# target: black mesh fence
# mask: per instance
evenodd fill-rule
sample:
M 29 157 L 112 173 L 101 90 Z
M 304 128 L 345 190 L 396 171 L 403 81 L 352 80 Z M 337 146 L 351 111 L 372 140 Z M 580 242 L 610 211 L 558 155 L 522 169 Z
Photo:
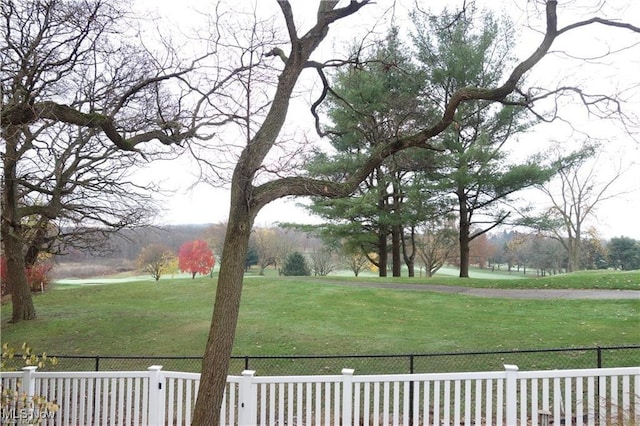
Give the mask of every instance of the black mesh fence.
M 340 374 L 343 368 L 355 369 L 356 374 L 389 374 L 488 371 L 503 370 L 505 364 L 517 365 L 522 370 L 574 369 L 640 366 L 640 345 L 633 346 L 599 347 L 479 352 L 389 355 L 345 355 L 323 356 L 234 356 L 231 361 L 229 373 L 238 376 L 244 369 L 255 370 L 257 375 L 297 375 Z M 201 357 L 195 356 L 186 357 L 164 356 L 77 356 L 59 355 L 57 365 L 45 367 L 50 371 L 112 371 L 145 370 L 152 365 L 161 365 L 166 371 L 200 372 L 201 368 Z M 19 355 L 13 360 L 6 360 L 6 369 L 18 369 L 24 365 Z
M 503 370 L 505 364 L 517 365 L 522 370 L 572 369 L 614 367 L 640 366 L 640 345 L 634 346 L 529 350 L 429 354 L 338 356 L 258 357 L 245 357 L 245 364 L 236 371 L 231 371 L 231 374 L 238 374 L 244 369 L 255 370 L 257 374 L 265 375 L 340 374 L 342 368 L 353 368 L 357 374 L 390 374 L 489 371 Z

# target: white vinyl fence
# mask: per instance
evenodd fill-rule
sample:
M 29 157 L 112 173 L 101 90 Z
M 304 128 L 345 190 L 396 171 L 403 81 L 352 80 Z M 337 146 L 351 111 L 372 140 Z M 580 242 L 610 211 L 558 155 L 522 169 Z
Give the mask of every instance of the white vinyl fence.
M 517 366 L 505 365 L 505 371 L 470 373 L 379 375 L 354 375 L 353 370 L 345 369 L 341 375 L 261 377 L 250 371 L 243 372 L 241 376 L 229 376 L 222 413 L 221 425 L 546 425 L 640 425 L 640 367 L 519 372 Z M 36 413 L 31 417 L 40 417 L 44 425 L 189 425 L 199 385 L 199 374 L 163 371 L 160 366 L 151 366 L 147 371 L 129 372 L 38 372 L 35 367 L 26 367 L 22 372 L 2 373 L 2 389 L 20 389 L 28 395 L 39 395 L 59 405 L 57 413 Z M 10 423 L 25 414 L 3 406 L 2 423 Z

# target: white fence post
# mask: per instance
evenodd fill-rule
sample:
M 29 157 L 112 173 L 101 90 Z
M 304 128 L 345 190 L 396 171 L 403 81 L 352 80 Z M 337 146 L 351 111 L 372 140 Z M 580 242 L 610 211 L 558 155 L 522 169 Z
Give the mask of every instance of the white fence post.
M 34 408 L 32 404 L 35 393 L 35 378 L 34 374 L 38 368 L 35 366 L 28 366 L 22 368 L 23 372 L 22 385 L 22 392 L 25 394 L 27 403 L 28 404 L 26 408 Z
M 164 375 L 162 371 L 162 366 L 157 365 L 153 365 L 148 367 L 149 375 L 149 399 L 148 403 L 149 415 L 148 419 L 150 425 L 165 425 L 165 384 Z
M 342 425 L 346 425 L 351 426 L 353 423 L 352 417 L 353 415 L 353 377 L 354 369 L 348 369 L 344 368 L 346 369 L 342 369 L 343 381 L 343 391 L 342 414 Z
M 31 399 L 33 398 L 35 391 L 35 378 L 33 374 L 36 372 L 37 368 L 36 366 L 27 366 L 22 368 L 23 372 L 22 384 L 23 392 Z
M 257 388 L 253 383 L 253 379 L 255 375 L 255 371 L 251 370 L 245 370 L 241 373 L 242 379 L 240 380 L 238 393 L 239 398 L 238 405 L 238 424 L 241 426 L 249 426 L 257 424 Z
M 517 376 L 519 368 L 515 365 L 505 365 L 504 366 L 506 374 L 506 381 L 505 385 L 506 397 L 506 425 L 512 426 L 517 424 Z

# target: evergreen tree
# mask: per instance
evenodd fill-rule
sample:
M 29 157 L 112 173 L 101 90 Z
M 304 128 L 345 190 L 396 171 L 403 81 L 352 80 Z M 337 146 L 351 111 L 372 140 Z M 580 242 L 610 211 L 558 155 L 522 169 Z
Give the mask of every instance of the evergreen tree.
M 249 247 L 247 251 L 247 252 L 245 260 L 245 270 L 248 271 L 251 267 L 252 266 L 258 264 L 259 260 L 258 252 L 257 251 L 255 247 Z
M 334 93 L 340 94 L 331 101 L 328 113 L 334 125 L 330 132 L 331 143 L 335 150 L 335 155 L 318 154 L 309 167 L 310 174 L 341 180 L 382 142 L 410 131 L 431 117 L 421 94 L 424 77 L 407 55 L 407 49 L 400 41 L 397 28 L 393 28 L 384 41 L 362 64 L 336 75 Z M 374 170 L 351 197 L 342 199 L 316 199 L 309 209 L 329 222 L 321 231 L 327 238 L 344 240 L 348 246 L 369 255 L 369 260 L 377 266 L 380 276 L 386 276 L 388 252 L 392 252 L 393 276 L 399 276 L 403 257 L 412 275 L 415 250 L 401 250 L 416 245 L 411 241 L 407 244 L 404 231 L 407 217 L 418 210 L 416 205 L 409 207 L 408 189 L 413 183 L 415 174 L 421 172 L 430 161 L 430 153 L 424 150 L 408 150 L 389 158 Z M 421 203 L 425 204 L 429 198 L 421 197 Z
M 521 163 L 511 162 L 505 144 L 530 126 L 524 108 L 511 105 L 496 106 L 486 101 L 468 102 L 456 111 L 454 125 L 439 136 L 444 152 L 438 156 L 437 189 L 450 197 L 451 209 L 458 213 L 460 277 L 469 277 L 470 243 L 505 221 L 510 213 L 499 206 L 514 192 L 547 181 L 554 173 L 553 169 L 541 166 L 538 158 L 533 157 Z M 455 13 L 445 12 L 436 16 L 417 13 L 413 16 L 416 30 L 413 39 L 418 52 L 418 58 L 427 75 L 425 91 L 430 93 L 435 104 L 442 105 L 458 90 L 464 87 L 477 87 L 496 85 L 503 79 L 503 72 L 513 61 L 511 54 L 513 49 L 508 22 L 501 22 L 488 12 L 480 14 L 472 4 Z
M 287 258 L 285 262 L 281 271 L 282 275 L 289 276 L 310 276 L 310 270 L 307 264 L 305 257 L 301 253 L 297 252 L 292 252 Z
M 402 255 L 412 276 L 416 247 L 416 231 L 418 225 L 453 211 L 458 213 L 460 276 L 468 277 L 470 242 L 504 222 L 510 213 L 498 207 L 515 191 L 547 181 L 553 173 L 553 169 L 541 167 L 536 157 L 519 164 L 510 161 L 504 144 L 529 126 L 524 108 L 510 105 L 492 106 L 487 100 L 465 103 L 456 113 L 455 124 L 437 140 L 440 152 L 412 149 L 388 158 L 362 183 L 357 193 L 348 199 L 316 201 L 310 208 L 313 212 L 332 222 L 323 231 L 350 239 L 352 244 L 360 244 L 364 253 L 377 253 L 377 259 L 369 259 L 378 266 L 381 277 L 386 275 L 388 251 L 392 252 L 393 276 L 399 276 Z M 406 55 L 407 48 L 400 42 L 397 29 L 390 32 L 384 43 L 365 64 L 336 76 L 336 90 L 340 97 L 331 104 L 329 115 L 333 119 L 332 144 L 336 151 L 335 156 L 320 155 L 310 167 L 312 174 L 341 178 L 357 165 L 363 155 L 372 151 L 383 141 L 407 133 L 444 107 L 454 92 L 464 87 L 497 85 L 503 77 L 502 72 L 511 62 L 508 25 L 487 12 L 480 16 L 472 5 L 460 11 L 433 16 L 414 14 L 416 30 L 413 40 L 419 67 Z
M 640 269 L 640 242 L 628 237 L 621 236 L 621 237 L 612 238 L 608 243 L 609 259 L 610 265 L 617 269 L 626 270 L 631 270 Z

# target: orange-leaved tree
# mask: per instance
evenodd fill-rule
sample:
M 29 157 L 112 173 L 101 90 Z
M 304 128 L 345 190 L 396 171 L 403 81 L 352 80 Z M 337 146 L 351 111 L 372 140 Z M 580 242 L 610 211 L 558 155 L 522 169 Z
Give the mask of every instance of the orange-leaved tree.
M 206 242 L 202 240 L 194 240 L 183 244 L 179 249 L 178 255 L 179 265 L 179 269 L 184 272 L 190 272 L 193 279 L 199 273 L 204 275 L 209 273 L 212 271 L 215 264 L 215 258 L 212 251 L 208 246 Z

